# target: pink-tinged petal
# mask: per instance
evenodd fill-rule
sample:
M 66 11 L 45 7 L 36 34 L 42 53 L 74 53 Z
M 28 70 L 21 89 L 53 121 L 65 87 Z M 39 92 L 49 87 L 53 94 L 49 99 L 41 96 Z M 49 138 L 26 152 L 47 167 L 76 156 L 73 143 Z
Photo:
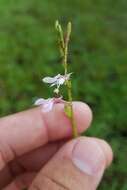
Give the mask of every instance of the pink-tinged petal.
M 37 106 L 42 105 L 45 103 L 45 99 L 41 98 L 40 98 L 36 100 L 34 104 L 35 105 Z
M 45 83 L 47 83 L 51 84 L 55 82 L 56 82 L 57 79 L 54 77 L 46 77 L 41 80 Z
M 54 103 L 53 99 L 50 99 L 46 101 L 42 108 L 43 113 L 44 112 L 48 112 L 52 110 Z
M 61 99 L 64 98 L 62 96 L 58 98 L 54 98 L 54 102 L 55 104 L 58 103 L 65 103 L 65 100 Z

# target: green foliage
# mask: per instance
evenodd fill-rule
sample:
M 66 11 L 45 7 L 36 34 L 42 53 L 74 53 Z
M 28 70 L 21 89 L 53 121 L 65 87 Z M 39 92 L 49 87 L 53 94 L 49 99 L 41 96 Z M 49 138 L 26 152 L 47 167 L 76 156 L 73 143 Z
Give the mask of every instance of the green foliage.
M 0 0 L 0 87 L 0 112 L 1 116 L 29 108 L 36 97 L 49 97 L 50 91 L 41 82 L 41 77 L 56 74 L 56 70 L 60 71 L 59 66 L 60 63 L 59 56 L 55 43 L 56 37 L 54 30 L 54 20 L 59 19 L 64 25 L 70 20 L 73 24 L 72 44 L 70 48 L 71 52 L 69 56 L 69 61 L 71 66 L 71 70 L 74 71 L 73 78 L 73 83 L 74 99 L 81 100 L 87 102 L 93 110 L 94 116 L 92 127 L 88 130 L 87 135 L 94 136 L 106 139 L 112 145 L 114 152 L 114 161 L 111 168 L 108 170 L 100 187 L 101 190 L 127 190 L 126 182 L 127 170 L 126 160 L 127 146 L 127 110 L 126 108 L 127 102 L 127 27 L 126 16 L 127 18 L 127 1 L 123 0 L 119 0 L 115 1 L 111 0 L 84 0 L 68 0 L 61 1 L 55 0 L 32 0 L 28 1 L 24 0 Z

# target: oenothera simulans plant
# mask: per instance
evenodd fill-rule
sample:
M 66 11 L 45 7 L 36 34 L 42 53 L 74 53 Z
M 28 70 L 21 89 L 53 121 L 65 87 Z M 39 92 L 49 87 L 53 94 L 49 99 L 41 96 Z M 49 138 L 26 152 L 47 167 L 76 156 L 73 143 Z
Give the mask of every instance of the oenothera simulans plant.
M 64 70 L 65 71 L 61 74 L 57 74 L 56 76 L 52 77 L 44 77 L 42 80 L 43 82 L 49 84 L 51 88 L 52 87 L 54 88 L 53 91 L 53 97 L 51 98 L 46 99 L 40 98 L 35 101 L 35 105 L 38 106 L 42 106 L 42 112 L 47 112 L 52 111 L 54 104 L 61 103 L 61 102 L 64 103 L 64 111 L 67 117 L 70 119 L 72 128 L 73 136 L 74 138 L 78 136 L 78 134 L 74 116 L 72 100 L 72 73 L 69 73 L 68 70 L 68 53 L 70 37 L 72 29 L 72 25 L 70 21 L 67 25 L 67 28 L 65 33 L 64 33 L 62 28 L 58 21 L 56 21 L 55 26 L 58 36 L 58 40 L 59 48 L 62 59 L 62 63 Z M 67 95 L 68 99 L 66 100 L 64 100 L 62 95 L 61 92 L 61 88 L 64 84 L 66 87 Z

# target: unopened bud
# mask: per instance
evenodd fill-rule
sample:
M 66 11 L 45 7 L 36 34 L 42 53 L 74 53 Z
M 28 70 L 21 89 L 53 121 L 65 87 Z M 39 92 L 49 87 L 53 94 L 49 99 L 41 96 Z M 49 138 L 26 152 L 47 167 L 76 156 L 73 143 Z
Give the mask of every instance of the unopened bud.
M 55 27 L 57 31 L 61 33 L 62 31 L 61 24 L 60 26 L 58 19 L 55 23 Z
M 55 28 L 58 29 L 59 23 L 59 21 L 57 19 L 55 23 Z
M 54 93 L 59 94 L 59 90 L 60 89 L 56 88 L 54 89 Z
M 68 36 L 70 36 L 72 29 L 72 25 L 70 21 L 67 26 L 67 30 Z

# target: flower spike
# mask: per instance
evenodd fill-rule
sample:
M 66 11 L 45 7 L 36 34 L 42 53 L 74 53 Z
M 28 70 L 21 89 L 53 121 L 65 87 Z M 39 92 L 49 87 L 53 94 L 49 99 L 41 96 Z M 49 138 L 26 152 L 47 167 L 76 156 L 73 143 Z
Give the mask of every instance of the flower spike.
M 40 98 L 35 101 L 35 105 L 41 107 L 41 111 L 44 112 L 50 112 L 53 108 L 54 105 L 58 103 L 64 103 L 64 112 L 69 119 L 70 119 L 72 127 L 72 133 L 74 138 L 78 136 L 77 126 L 76 126 L 73 109 L 72 98 L 72 84 L 71 77 L 72 73 L 69 73 L 68 70 L 68 54 L 69 44 L 72 28 L 71 22 L 68 23 L 66 33 L 64 33 L 64 32 L 61 25 L 60 25 L 59 21 L 56 21 L 55 26 L 58 36 L 58 43 L 62 59 L 62 63 L 64 68 L 64 75 L 60 74 L 55 75 L 57 76 L 52 77 L 48 76 L 43 78 L 42 81 L 45 83 L 49 84 L 50 87 L 55 87 L 53 91 L 55 97 L 46 99 Z M 68 100 L 69 101 L 64 101 L 61 96 L 60 93 L 60 87 L 63 85 L 65 85 L 67 90 Z

